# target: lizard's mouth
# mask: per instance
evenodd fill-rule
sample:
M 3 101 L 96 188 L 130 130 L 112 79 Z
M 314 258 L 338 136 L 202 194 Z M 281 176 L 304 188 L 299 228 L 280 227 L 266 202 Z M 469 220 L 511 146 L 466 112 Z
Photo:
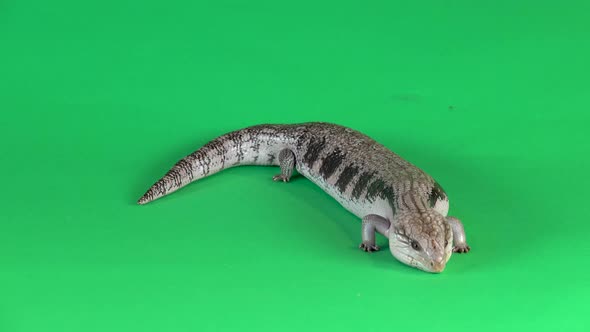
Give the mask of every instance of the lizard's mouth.
M 443 262 L 434 262 L 432 263 L 431 264 L 431 270 L 428 272 L 437 273 L 441 273 L 444 269 L 446 264 Z
M 434 256 L 437 258 L 433 258 L 430 262 L 431 272 L 435 273 L 439 273 L 443 271 L 446 265 L 446 261 L 443 254 L 439 256 Z
M 437 261 L 433 261 L 427 262 L 422 259 L 417 259 L 408 254 L 404 254 L 405 259 L 401 260 L 404 263 L 411 266 L 430 273 L 442 273 L 445 268 L 446 264 L 446 260 Z

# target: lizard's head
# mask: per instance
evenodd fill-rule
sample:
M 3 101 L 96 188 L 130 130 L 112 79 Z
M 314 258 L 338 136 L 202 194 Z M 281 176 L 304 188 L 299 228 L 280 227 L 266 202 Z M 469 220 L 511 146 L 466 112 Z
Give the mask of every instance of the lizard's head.
M 449 225 L 441 214 L 433 210 L 428 210 L 421 212 L 400 212 L 394 217 L 389 230 L 389 244 L 392 255 L 401 262 L 428 272 L 438 273 L 442 272 L 452 253 L 452 232 Z

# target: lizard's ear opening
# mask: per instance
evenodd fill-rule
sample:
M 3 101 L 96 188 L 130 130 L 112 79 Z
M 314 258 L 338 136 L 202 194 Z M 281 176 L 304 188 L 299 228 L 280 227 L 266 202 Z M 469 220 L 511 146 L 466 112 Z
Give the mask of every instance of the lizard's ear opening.
M 391 223 L 387 233 L 388 235 L 390 249 L 393 255 L 397 258 L 397 254 L 401 251 L 405 251 L 409 244 L 409 240 L 406 234 L 406 231 L 404 225 L 398 222 L 394 219 Z
M 388 235 L 390 239 L 400 238 L 401 237 L 405 237 L 406 233 L 406 229 L 405 224 L 403 221 L 403 218 L 398 215 L 395 215 L 390 222 L 390 226 L 388 230 Z

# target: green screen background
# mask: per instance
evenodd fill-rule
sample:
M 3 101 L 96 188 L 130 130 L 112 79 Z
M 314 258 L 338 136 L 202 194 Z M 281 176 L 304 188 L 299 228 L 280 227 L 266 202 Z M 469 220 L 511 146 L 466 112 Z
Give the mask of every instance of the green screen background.
M 3 180 L 0 195 L 0 331 L 344 331 L 487 330 L 588 331 L 590 286 L 588 146 L 590 56 L 588 2 L 510 1 L 309 2 L 245 1 L 6 1 L 0 2 L 0 168 Z M 361 222 L 304 177 L 285 184 L 270 181 L 277 168 L 238 167 L 193 184 L 171 196 L 142 207 L 135 200 L 176 161 L 222 133 L 259 123 L 294 123 L 309 121 L 332 121 L 366 133 L 437 178 L 451 198 L 451 213 L 464 220 L 472 253 L 453 256 L 442 275 L 429 274 L 401 265 L 386 251 L 369 255 L 358 250 Z

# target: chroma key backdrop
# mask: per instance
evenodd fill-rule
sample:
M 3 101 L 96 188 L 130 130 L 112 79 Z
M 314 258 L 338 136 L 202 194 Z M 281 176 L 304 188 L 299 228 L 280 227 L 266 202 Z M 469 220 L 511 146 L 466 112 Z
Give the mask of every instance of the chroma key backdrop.
M 70 1 L 1 1 L 0 6 L 0 301 L 0 332 L 182 331 L 589 331 L 590 265 L 589 145 L 590 2 L 584 1 L 355 1 Z M 361 221 L 309 180 L 296 174 L 288 184 L 271 181 L 277 167 L 237 167 L 208 177 L 145 206 L 135 201 L 178 160 L 221 134 L 256 124 L 310 122 L 333 122 L 362 131 L 434 177 L 450 197 L 450 213 L 464 222 L 471 252 L 452 256 L 443 273 L 431 274 L 401 264 L 386 249 L 371 254 L 360 251 Z M 378 235 L 377 245 L 387 248 L 387 239 Z

